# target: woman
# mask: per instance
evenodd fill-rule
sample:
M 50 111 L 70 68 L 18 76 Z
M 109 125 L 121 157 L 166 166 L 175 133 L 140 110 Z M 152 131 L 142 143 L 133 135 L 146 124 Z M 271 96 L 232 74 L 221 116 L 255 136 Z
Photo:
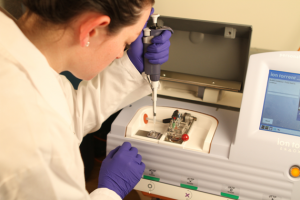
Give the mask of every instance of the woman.
M 44 199 L 120 199 L 125 197 L 139 181 L 145 168 L 137 149 L 126 143 L 112 151 L 103 162 L 99 175 L 98 189 L 89 195 L 85 189 L 83 166 L 78 146 L 86 134 L 98 130 L 102 122 L 113 113 L 134 101 L 150 93 L 150 88 L 145 78 L 139 73 L 143 71 L 143 62 L 141 32 L 150 14 L 154 0 L 79 0 L 75 1 L 59 0 L 23 0 L 24 5 L 29 9 L 18 21 L 14 21 L 2 12 L 0 12 L 0 142 L 0 199 Z M 161 35 L 153 39 L 154 44 L 145 56 L 153 63 L 162 63 L 167 60 L 170 34 L 165 32 Z M 83 80 L 76 92 L 67 79 L 58 74 L 63 71 L 70 71 L 77 77 Z M 131 49 L 124 53 L 124 48 L 132 43 Z

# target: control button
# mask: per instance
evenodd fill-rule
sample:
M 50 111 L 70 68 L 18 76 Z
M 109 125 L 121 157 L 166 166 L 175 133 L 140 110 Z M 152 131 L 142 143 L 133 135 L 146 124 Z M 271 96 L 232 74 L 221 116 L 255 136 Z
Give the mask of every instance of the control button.
M 143 119 L 145 124 L 148 124 L 148 115 L 146 114 L 144 114 Z
M 189 139 L 189 138 L 188 134 L 183 134 L 182 137 L 183 142 L 184 141 L 188 141 Z
M 150 181 L 147 186 L 149 191 L 153 191 L 155 188 L 155 186 L 153 182 L 151 181 Z
M 292 166 L 290 169 L 290 175 L 294 178 L 296 178 L 300 176 L 300 170 L 299 166 Z
M 187 190 L 184 194 L 184 199 L 187 200 L 191 199 L 192 197 L 192 192 L 189 190 Z

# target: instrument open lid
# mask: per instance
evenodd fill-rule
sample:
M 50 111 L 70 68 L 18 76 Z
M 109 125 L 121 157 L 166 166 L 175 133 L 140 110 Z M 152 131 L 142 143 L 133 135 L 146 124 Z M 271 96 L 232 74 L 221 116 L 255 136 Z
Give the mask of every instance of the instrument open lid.
M 175 31 L 170 40 L 171 44 L 168 62 L 162 64 L 161 79 L 161 87 L 158 93 L 160 95 L 202 102 L 212 103 L 220 105 L 239 108 L 241 101 L 249 55 L 252 31 L 251 26 L 198 20 L 195 20 L 161 16 L 158 21 L 159 25 L 164 25 L 170 27 Z

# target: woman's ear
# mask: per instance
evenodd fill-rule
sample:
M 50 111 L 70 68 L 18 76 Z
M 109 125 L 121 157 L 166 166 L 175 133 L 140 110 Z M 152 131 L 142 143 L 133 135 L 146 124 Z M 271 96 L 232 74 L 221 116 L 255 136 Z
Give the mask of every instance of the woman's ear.
M 87 13 L 82 16 L 83 18 L 84 19 L 80 20 L 79 37 L 81 47 L 85 47 L 88 42 L 89 42 L 91 38 L 97 34 L 97 31 L 102 30 L 107 30 L 107 27 L 110 23 L 110 17 L 106 16 L 108 15 L 104 15 L 97 13 Z

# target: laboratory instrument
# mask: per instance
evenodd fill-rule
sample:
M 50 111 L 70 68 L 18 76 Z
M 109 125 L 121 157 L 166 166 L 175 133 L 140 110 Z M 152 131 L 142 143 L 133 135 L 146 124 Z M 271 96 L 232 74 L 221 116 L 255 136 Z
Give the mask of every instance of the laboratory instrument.
M 160 77 L 161 65 L 159 64 L 154 64 L 150 63 L 148 59 L 144 58 L 145 73 L 148 75 L 148 80 L 151 85 L 152 92 L 153 110 L 153 116 L 154 124 L 156 121 L 156 109 L 157 95 L 157 91 L 159 87 L 159 81 Z M 152 14 L 151 17 L 153 21 L 153 25 L 148 28 L 148 27 L 143 30 L 144 32 L 143 42 L 144 44 L 144 55 L 147 51 L 147 48 L 152 44 L 151 41 L 155 36 L 159 36 L 163 31 L 171 31 L 173 34 L 173 30 L 169 27 L 163 26 L 159 26 L 157 22 L 158 18 L 161 15 L 157 14 Z
M 300 52 L 276 52 L 253 55 L 248 59 L 252 30 L 250 26 L 166 17 L 159 17 L 163 22 L 174 29 L 171 41 L 170 56 L 169 60 L 163 67 L 161 75 L 161 87 L 158 91 L 159 97 L 157 104 L 157 123 L 147 119 L 153 119 L 152 107 L 149 102 L 150 97 L 146 97 L 124 108 L 112 125 L 111 133 L 108 134 L 107 149 L 110 150 L 124 141 L 128 141 L 138 148 L 146 167 L 143 177 L 135 189 L 146 192 L 175 199 L 188 199 L 225 200 L 231 199 L 252 200 L 300 200 L 300 113 L 299 109 L 300 95 Z M 173 116 L 183 118 L 184 114 L 190 114 L 190 119 L 195 119 L 186 135 L 181 138 L 182 142 L 170 142 L 168 132 L 176 129 L 176 120 Z M 154 129 L 157 137 L 146 137 Z M 162 124 L 167 118 L 171 121 Z M 144 134 L 139 135 L 142 130 Z

